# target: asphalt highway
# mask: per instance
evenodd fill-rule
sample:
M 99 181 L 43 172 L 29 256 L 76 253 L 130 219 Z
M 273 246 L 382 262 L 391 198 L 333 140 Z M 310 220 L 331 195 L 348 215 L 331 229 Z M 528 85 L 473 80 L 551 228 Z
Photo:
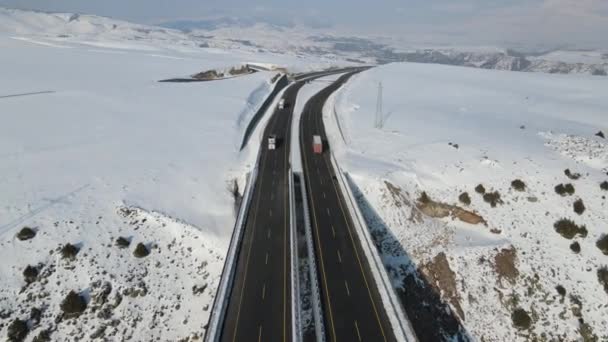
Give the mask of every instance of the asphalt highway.
M 237 253 L 235 278 L 229 297 L 228 305 L 222 327 L 220 340 L 225 342 L 250 341 L 277 341 L 286 342 L 292 340 L 290 247 L 289 237 L 290 217 L 288 180 L 289 174 L 289 152 L 293 110 L 299 89 L 310 79 L 330 75 L 339 71 L 331 71 L 311 74 L 307 77 L 300 77 L 298 81 L 287 88 L 283 96 L 287 105 L 282 109 L 276 108 L 265 129 L 262 143 L 258 176 L 247 216 L 241 245 Z M 273 133 L 278 139 L 277 149 L 268 151 L 267 137 Z
M 311 98 L 305 105 L 300 122 L 300 143 L 303 161 L 304 177 L 307 189 L 315 250 L 317 258 L 326 332 L 328 341 L 343 341 L 347 342 L 366 341 L 374 342 L 385 341 L 396 341 L 394 336 L 368 263 L 357 236 L 343 196 L 338 187 L 335 171 L 330 161 L 329 146 L 322 119 L 322 110 L 327 98 L 351 77 L 356 71 L 342 76 L 336 81 Z M 325 149 L 321 155 L 313 153 L 313 135 L 320 135 Z

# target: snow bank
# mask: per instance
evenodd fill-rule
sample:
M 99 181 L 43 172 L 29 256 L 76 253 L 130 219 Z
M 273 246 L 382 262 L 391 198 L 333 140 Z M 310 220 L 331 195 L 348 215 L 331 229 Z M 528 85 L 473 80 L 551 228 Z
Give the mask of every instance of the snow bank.
M 604 308 L 597 303 L 607 296 L 597 278 L 596 271 L 608 261 L 595 245 L 608 223 L 606 193 L 598 185 L 606 179 L 606 140 L 594 135 L 599 131 L 608 131 L 608 84 L 603 79 L 586 76 L 515 73 L 444 66 L 401 63 L 375 68 L 356 76 L 333 99 L 337 116 L 333 112 L 332 104 L 326 107 L 324 118 L 331 135 L 332 148 L 342 167 L 349 172 L 373 221 L 386 264 L 393 275 L 396 286 L 407 288 L 406 277 L 415 269 L 439 291 L 465 329 L 464 335 L 491 340 L 518 340 L 541 335 L 572 340 L 584 333 L 606 338 L 604 328 L 608 323 Z M 423 190 L 434 201 L 457 205 L 481 215 L 488 224 L 471 225 L 448 217 L 433 219 L 422 214 L 415 203 Z M 570 240 L 559 235 L 553 224 L 562 217 L 586 226 L 588 234 Z M 511 316 L 516 308 L 524 308 L 532 318 L 530 329 L 517 330 Z M 384 128 L 374 128 L 378 82 L 383 84 Z M 503 203 L 492 208 L 473 188 L 482 183 L 488 192 L 499 191 Z M 573 183 L 575 195 L 562 197 L 553 188 L 560 183 Z M 587 210 L 581 215 L 574 213 L 573 202 L 581 198 Z M 510 184 L 517 178 L 526 183 L 525 192 L 516 191 Z M 469 206 L 459 202 L 459 194 L 467 191 L 472 202 Z M 581 175 L 576 181 L 565 176 L 566 168 Z M 504 259 L 511 260 L 515 272 L 505 272 Z M 455 273 L 455 279 L 449 282 L 449 272 L 440 272 L 442 264 Z M 569 247 L 576 240 L 583 250 L 577 255 Z M 559 284 L 568 294 L 562 297 L 555 289 Z M 445 252 L 447 263 L 441 262 L 440 252 Z M 582 314 L 571 307 L 584 307 Z M 336 116 L 344 137 L 343 141 L 336 121 Z

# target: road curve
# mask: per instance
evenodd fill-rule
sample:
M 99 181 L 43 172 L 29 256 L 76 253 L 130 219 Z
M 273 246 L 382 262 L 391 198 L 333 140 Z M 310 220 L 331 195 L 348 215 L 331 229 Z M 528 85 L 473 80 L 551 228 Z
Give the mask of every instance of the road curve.
M 361 246 L 343 196 L 339 190 L 335 173 L 330 160 L 328 141 L 322 118 L 322 110 L 327 98 L 350 78 L 356 71 L 344 75 L 310 99 L 305 105 L 300 122 L 300 145 L 302 154 L 305 183 L 307 188 L 313 234 L 318 263 L 319 276 L 325 319 L 325 328 L 328 341 L 396 341 L 394 335 L 364 252 Z M 321 135 L 325 150 L 322 154 L 313 154 L 312 135 Z

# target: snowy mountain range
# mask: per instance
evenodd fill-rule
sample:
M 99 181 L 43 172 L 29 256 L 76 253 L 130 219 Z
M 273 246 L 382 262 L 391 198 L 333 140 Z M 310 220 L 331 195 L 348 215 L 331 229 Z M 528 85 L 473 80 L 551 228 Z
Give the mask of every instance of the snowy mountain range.
M 232 18 L 219 18 L 197 21 L 179 21 L 162 23 L 163 27 L 142 25 L 91 15 L 44 13 L 5 9 L 0 9 L 0 33 L 39 35 L 52 40 L 69 40 L 77 36 L 79 40 L 86 38 L 93 40 L 144 41 L 162 46 L 170 45 L 193 48 L 212 48 L 238 50 L 256 53 L 262 52 L 300 56 L 311 56 L 369 64 L 382 64 L 400 62 L 428 63 L 512 71 L 602 75 L 608 74 L 608 51 L 545 51 L 538 53 L 523 53 L 500 47 L 429 47 L 411 46 L 397 38 L 374 36 L 356 36 L 332 31 L 326 27 L 314 28 L 289 23 L 282 25 Z

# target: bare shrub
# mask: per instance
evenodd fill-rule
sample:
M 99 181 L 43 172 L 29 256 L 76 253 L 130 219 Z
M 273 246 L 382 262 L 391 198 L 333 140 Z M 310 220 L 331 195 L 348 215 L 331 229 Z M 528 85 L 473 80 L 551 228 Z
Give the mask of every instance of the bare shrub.
M 14 319 L 9 325 L 7 329 L 7 335 L 8 341 L 13 342 L 18 342 L 23 341 L 29 332 L 29 328 L 27 322 L 19 319 Z
M 605 181 L 600 184 L 600 188 L 603 190 L 608 191 L 608 181 Z
M 37 279 L 39 272 L 37 268 L 33 266 L 29 265 L 23 271 L 24 280 L 29 284 L 33 282 Z
M 481 184 L 480 184 L 475 187 L 475 191 L 480 194 L 484 194 L 486 190 L 485 191 L 485 187 Z

